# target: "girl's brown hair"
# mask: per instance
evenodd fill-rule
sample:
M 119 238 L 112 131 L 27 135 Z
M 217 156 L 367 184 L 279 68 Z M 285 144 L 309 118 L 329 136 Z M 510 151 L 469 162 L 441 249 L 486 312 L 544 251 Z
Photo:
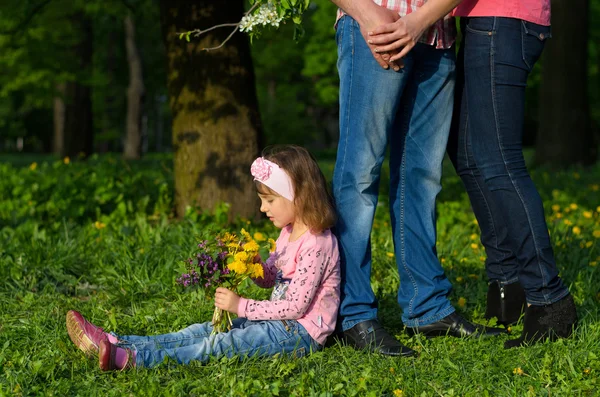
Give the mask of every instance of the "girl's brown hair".
M 288 174 L 292 181 L 294 188 L 294 204 L 299 218 L 315 233 L 320 233 L 329 228 L 333 227 L 336 221 L 336 215 L 332 198 L 328 191 L 325 178 L 313 156 L 305 148 L 294 145 L 281 145 L 267 148 L 262 152 L 264 158 L 277 164 Z M 258 192 L 264 194 L 278 194 L 261 183 L 255 180 Z

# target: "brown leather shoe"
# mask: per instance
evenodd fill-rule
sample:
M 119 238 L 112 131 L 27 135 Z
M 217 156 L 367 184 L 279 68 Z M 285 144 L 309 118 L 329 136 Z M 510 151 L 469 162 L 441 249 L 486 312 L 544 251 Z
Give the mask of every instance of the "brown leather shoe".
M 357 349 L 361 349 L 384 355 L 393 356 L 411 356 L 416 354 L 415 351 L 403 345 L 392 336 L 375 320 L 367 320 L 359 323 L 350 329 L 343 332 L 343 338 L 347 343 Z

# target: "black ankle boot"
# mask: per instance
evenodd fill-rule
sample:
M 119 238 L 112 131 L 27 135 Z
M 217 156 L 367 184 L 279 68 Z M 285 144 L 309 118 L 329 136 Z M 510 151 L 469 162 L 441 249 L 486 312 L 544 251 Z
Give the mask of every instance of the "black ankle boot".
M 496 280 L 489 283 L 487 295 L 487 303 L 485 315 L 485 319 L 497 318 L 497 323 L 502 325 L 507 326 L 517 323 L 526 305 L 526 301 L 524 289 L 519 282 L 502 285 Z
M 549 337 L 553 341 L 560 338 L 566 338 L 570 336 L 577 323 L 577 319 L 576 308 L 572 296 L 568 295 L 562 299 L 552 304 L 544 306 L 528 306 L 525 311 L 523 331 L 521 337 L 517 339 L 511 340 L 505 342 L 505 348 L 509 348 L 521 346 L 525 344 L 532 344 Z

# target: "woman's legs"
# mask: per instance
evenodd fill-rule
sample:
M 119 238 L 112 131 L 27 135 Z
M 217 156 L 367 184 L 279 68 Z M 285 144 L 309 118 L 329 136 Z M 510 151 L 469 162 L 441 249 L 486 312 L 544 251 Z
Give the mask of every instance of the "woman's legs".
M 525 90 L 528 75 L 543 49 L 543 40 L 549 36 L 549 28 L 509 18 L 482 18 L 468 18 L 464 35 L 464 97 L 458 138 L 450 149 L 455 165 L 465 184 L 482 231 L 482 240 L 488 255 L 487 271 L 491 279 L 510 285 L 517 277 L 525 291 L 527 302 L 532 305 L 550 307 L 567 296 L 569 291 L 559 278 L 544 216 L 542 201 L 527 171 L 522 151 Z M 577 316 L 562 319 L 571 327 Z M 559 336 L 567 336 L 562 330 Z

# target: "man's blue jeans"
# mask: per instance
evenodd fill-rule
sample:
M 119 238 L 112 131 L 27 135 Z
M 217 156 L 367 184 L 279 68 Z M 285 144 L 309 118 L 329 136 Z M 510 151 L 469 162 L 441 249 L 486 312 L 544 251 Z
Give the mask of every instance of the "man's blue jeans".
M 372 258 L 370 236 L 377 204 L 381 169 L 388 144 L 390 151 L 390 213 L 397 265 L 400 277 L 398 301 L 403 310 L 402 321 L 408 326 L 424 325 L 435 322 L 451 314 L 454 310 L 447 298 L 451 287 L 438 260 L 436 251 L 435 200 L 441 188 L 440 181 L 452 113 L 455 70 L 454 49 L 439 50 L 424 44 L 417 44 L 404 60 L 404 68 L 397 72 L 382 69 L 376 62 L 362 36 L 357 21 L 346 15 L 337 24 L 338 66 L 340 81 L 340 137 L 333 181 L 333 191 L 339 218 L 336 231 L 340 245 L 342 269 L 342 299 L 340 309 L 343 331 L 360 322 L 377 318 L 377 304 L 370 282 Z
M 192 361 L 207 362 L 211 357 L 218 358 L 224 356 L 229 357 L 238 356 L 242 357 L 261 356 L 290 355 L 301 357 L 313 351 L 321 350 L 321 346 L 312 338 L 301 324 L 294 320 L 278 321 L 274 320 L 266 321 L 252 321 L 245 318 L 238 318 L 233 321 L 233 326 L 230 331 L 211 335 L 213 328 L 211 322 L 199 324 L 194 324 L 178 332 L 153 336 L 125 336 L 115 335 L 120 341 L 119 346 L 130 348 L 136 352 L 136 366 L 153 367 L 162 363 L 167 358 L 171 359 L 180 364 L 188 364 Z
M 525 94 L 527 78 L 543 49 L 545 40 L 551 37 L 550 28 L 512 18 L 488 17 L 463 19 L 464 42 L 459 53 L 458 68 L 457 104 L 461 108 L 454 113 L 460 116 L 452 131 L 448 152 L 465 186 L 482 233 L 481 240 L 487 253 L 486 268 L 489 280 L 505 285 L 520 281 L 526 293 L 527 302 L 536 305 L 550 304 L 567 295 L 568 290 L 559 278 L 545 220 L 542 201 L 527 170 L 522 152 Z

